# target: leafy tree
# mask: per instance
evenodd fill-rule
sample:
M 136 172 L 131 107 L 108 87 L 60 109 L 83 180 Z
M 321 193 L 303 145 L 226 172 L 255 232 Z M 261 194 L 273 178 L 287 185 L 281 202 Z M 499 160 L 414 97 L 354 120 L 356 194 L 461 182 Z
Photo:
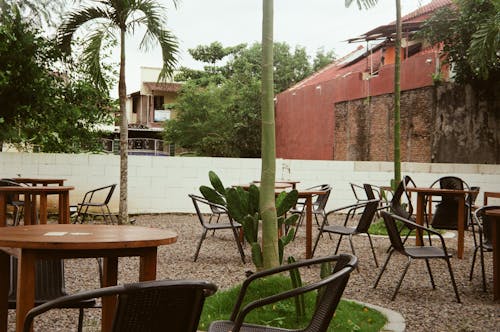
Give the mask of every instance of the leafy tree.
M 314 73 L 325 67 L 334 61 L 336 58 L 334 51 L 330 50 L 332 51 L 325 52 L 324 48 L 321 48 L 317 50 L 316 55 L 313 61 L 313 65 L 312 69 Z
M 20 150 L 30 150 L 34 147 L 44 152 L 66 152 L 99 151 L 103 149 L 96 126 L 109 120 L 108 110 L 112 107 L 108 91 L 100 91 L 91 86 L 81 74 L 81 68 L 71 67 L 68 75 L 56 74 L 55 65 L 59 55 L 53 44 L 43 38 L 31 21 L 25 21 L 16 6 L 4 7 L 0 21 L 0 93 L 0 103 L 4 106 L 0 110 L 0 117 L 4 118 L 0 125 L 0 141 L 5 141 L 15 145 Z M 62 66 L 58 63 L 59 74 Z
M 261 137 L 261 103 L 260 84 L 262 46 L 257 43 L 248 47 L 244 44 L 231 47 L 222 47 L 218 42 L 207 46 L 200 46 L 189 51 L 195 59 L 210 62 L 202 72 L 183 68 L 176 79 L 187 80 L 174 106 L 177 111 L 177 117 L 165 123 L 165 139 L 174 142 L 179 146 L 194 151 L 200 155 L 234 157 L 260 157 L 261 153 L 260 141 Z M 277 75 L 283 78 L 274 84 L 276 92 L 282 91 L 305 77 L 311 72 L 307 57 L 303 48 L 297 47 L 294 52 L 286 43 L 277 43 L 273 46 L 277 52 L 274 65 Z M 223 60 L 227 60 L 224 65 L 215 66 Z
M 139 26 L 143 26 L 147 29 L 139 47 L 147 50 L 152 44 L 157 42 L 161 46 L 163 61 L 163 66 L 159 79 L 164 79 L 172 74 L 176 61 L 175 56 L 178 50 L 178 45 L 176 39 L 169 30 L 164 28 L 165 24 L 164 15 L 166 9 L 153 0 L 118 1 L 110 0 L 95 1 L 92 5 L 70 13 L 59 30 L 59 42 L 62 48 L 66 53 L 70 53 L 73 38 L 77 31 L 85 28 L 93 32 L 88 36 L 88 41 L 83 51 L 83 59 L 98 86 L 105 88 L 106 82 L 103 75 L 101 55 L 102 46 L 108 41 L 118 42 L 120 47 L 120 68 L 118 88 L 120 111 L 120 190 L 119 219 L 120 223 L 128 222 L 127 191 L 128 165 L 128 125 L 126 113 L 125 55 L 125 38 L 127 33 L 133 33 Z M 172 0 L 175 6 L 178 0 Z
M 500 47 L 500 2 L 493 0 L 455 0 L 455 6 L 445 7 L 437 11 L 425 24 L 421 34 L 434 44 L 443 43 L 443 50 L 448 62 L 454 65 L 453 69 L 456 74 L 455 79 L 458 84 L 468 83 L 488 85 L 488 81 L 493 82 L 498 81 L 500 74 L 500 57 L 498 51 Z

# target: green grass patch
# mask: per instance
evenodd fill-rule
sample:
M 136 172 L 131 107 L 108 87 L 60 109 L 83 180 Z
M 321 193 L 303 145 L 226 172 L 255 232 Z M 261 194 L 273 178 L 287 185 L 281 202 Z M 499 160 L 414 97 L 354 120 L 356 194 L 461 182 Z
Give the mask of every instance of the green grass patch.
M 294 299 L 289 299 L 257 309 L 247 316 L 245 322 L 282 328 L 296 329 L 307 326 L 315 307 L 316 299 L 316 292 L 310 292 L 305 295 L 306 316 L 297 319 Z M 328 331 L 380 331 L 386 322 L 386 318 L 379 312 L 354 302 L 342 300 L 337 309 Z M 198 329 L 206 331 L 212 321 L 229 319 L 235 302 L 241 286 L 240 285 L 227 290 L 220 291 L 206 299 Z M 260 279 L 253 282 L 247 293 L 243 305 L 257 299 L 288 290 L 292 288 L 289 277 L 282 275 Z
M 383 235 L 387 236 L 387 230 L 384 223 L 383 218 L 381 218 L 372 222 L 372 223 L 368 231 L 370 235 Z M 398 231 L 403 225 L 402 221 L 396 220 L 396 224 Z M 416 236 L 416 232 L 414 229 L 409 236 Z M 402 236 L 406 236 L 407 232 L 407 230 L 403 230 L 402 235 Z M 445 233 L 444 232 L 443 230 L 437 230 L 433 229 L 441 234 Z M 424 231 L 424 235 L 428 234 Z

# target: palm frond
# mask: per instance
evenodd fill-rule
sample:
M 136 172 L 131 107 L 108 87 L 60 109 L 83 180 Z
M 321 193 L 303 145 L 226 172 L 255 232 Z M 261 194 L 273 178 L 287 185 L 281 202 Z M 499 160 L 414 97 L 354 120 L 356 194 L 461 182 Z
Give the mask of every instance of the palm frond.
M 91 35 L 87 44 L 83 51 L 82 56 L 82 60 L 84 64 L 94 81 L 95 86 L 102 91 L 108 90 L 108 87 L 102 69 L 101 60 L 102 62 L 101 51 L 103 46 L 103 42 L 107 40 L 110 36 L 107 25 L 103 25 L 98 29 Z
M 57 37 L 57 41 L 63 52 L 70 53 L 71 51 L 71 42 L 75 33 L 81 26 L 85 24 L 93 21 L 106 20 L 113 21 L 113 13 L 109 9 L 105 7 L 98 7 L 88 7 L 78 11 L 72 12 L 66 18 L 61 26 L 58 31 Z
M 364 7 L 366 9 L 368 9 L 374 6 L 378 3 L 378 0 L 356 0 L 357 5 L 360 10 Z M 354 0 L 345 0 L 345 7 L 350 7 Z

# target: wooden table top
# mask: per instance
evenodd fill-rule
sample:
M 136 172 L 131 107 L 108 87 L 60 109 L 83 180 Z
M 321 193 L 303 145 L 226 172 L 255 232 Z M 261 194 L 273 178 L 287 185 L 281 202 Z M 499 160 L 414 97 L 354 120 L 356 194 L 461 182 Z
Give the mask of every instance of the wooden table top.
M 62 185 L 67 179 L 61 178 L 33 178 L 23 177 L 19 177 L 17 178 L 13 178 L 9 179 L 11 180 L 18 183 L 29 183 L 34 185 L 37 184 L 47 185 L 48 184 L 58 184 Z
M 485 214 L 489 216 L 498 217 L 500 217 L 500 208 L 496 209 L 489 209 L 485 211 Z
M 447 189 L 443 188 L 419 187 L 407 187 L 406 190 L 410 192 L 413 192 L 439 195 L 440 194 L 446 194 L 455 195 L 471 193 L 475 192 L 476 191 L 465 189 Z
M 107 249 L 120 247 L 127 248 L 131 248 L 150 247 L 175 243 L 177 239 L 177 233 L 171 230 L 136 226 L 112 225 L 66 224 L 48 224 L 44 225 L 34 225 L 10 227 L 0 227 L 0 247 L 35 249 L 63 250 L 68 249 Z
M 18 193 L 40 194 L 44 193 L 48 194 L 53 193 L 57 193 L 76 189 L 72 186 L 0 186 L 0 192 Z

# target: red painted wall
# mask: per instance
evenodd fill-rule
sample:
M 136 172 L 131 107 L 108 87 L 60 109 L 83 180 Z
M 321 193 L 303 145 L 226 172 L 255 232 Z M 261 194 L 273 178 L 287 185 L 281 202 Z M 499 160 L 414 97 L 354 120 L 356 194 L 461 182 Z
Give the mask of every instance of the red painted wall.
M 276 145 L 278 158 L 293 159 L 324 160 L 332 160 L 334 155 L 335 103 L 343 101 L 353 100 L 390 93 L 394 90 L 394 65 L 385 65 L 380 68 L 378 76 L 363 81 L 361 72 L 353 72 L 337 78 L 327 79 L 320 83 L 287 90 L 277 96 L 276 107 Z M 403 61 L 401 65 L 401 90 L 410 90 L 432 85 L 432 75 L 435 71 L 436 65 L 437 53 L 431 52 L 415 55 Z

